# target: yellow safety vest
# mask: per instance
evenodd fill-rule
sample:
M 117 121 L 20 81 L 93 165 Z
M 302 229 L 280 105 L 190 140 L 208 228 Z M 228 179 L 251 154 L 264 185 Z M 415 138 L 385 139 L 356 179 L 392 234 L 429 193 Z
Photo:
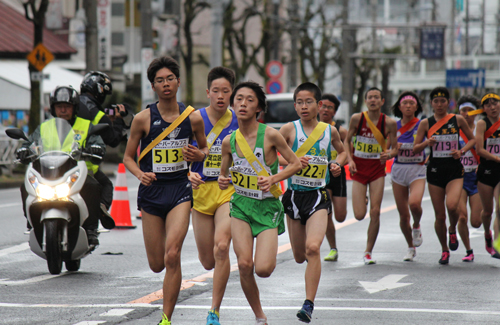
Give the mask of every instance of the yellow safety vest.
M 103 116 L 105 116 L 105 113 L 100 110 L 99 110 L 94 119 L 93 121 L 92 119 L 92 124 L 95 125 L 97 125 L 100 121 Z
M 43 151 L 50 151 L 59 150 L 67 153 L 71 152 L 73 142 L 76 141 L 80 147 L 84 148 L 87 138 L 91 121 L 77 117 L 72 128 L 74 133 L 71 133 L 66 136 L 62 145 L 57 133 L 54 131 L 56 127 L 55 119 L 48 120 L 42 123 L 40 127 L 40 133 L 43 143 Z M 87 169 L 95 174 L 98 170 L 99 166 L 91 163 L 90 161 L 86 161 Z

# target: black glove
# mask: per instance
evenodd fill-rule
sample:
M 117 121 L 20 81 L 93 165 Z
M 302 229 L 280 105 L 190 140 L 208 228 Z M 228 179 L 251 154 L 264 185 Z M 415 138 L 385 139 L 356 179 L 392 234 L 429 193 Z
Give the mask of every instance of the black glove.
M 102 158 L 105 154 L 105 150 L 99 145 L 94 144 L 89 147 L 88 147 L 86 151 L 91 154 L 94 155 L 100 156 Z
M 29 163 L 30 159 L 28 157 L 30 156 L 30 152 L 29 148 L 24 147 L 20 147 L 16 152 L 16 158 L 20 160 L 23 164 Z

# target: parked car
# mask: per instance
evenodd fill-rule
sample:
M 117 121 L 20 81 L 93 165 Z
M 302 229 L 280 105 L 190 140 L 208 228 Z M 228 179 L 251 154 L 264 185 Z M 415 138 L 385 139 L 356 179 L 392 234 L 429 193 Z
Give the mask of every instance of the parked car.
M 281 93 L 279 94 L 267 94 L 266 96 L 267 104 L 268 108 L 266 114 L 262 113 L 259 117 L 259 122 L 264 123 L 279 130 L 284 124 L 296 120 L 299 118 L 294 108 L 293 93 Z

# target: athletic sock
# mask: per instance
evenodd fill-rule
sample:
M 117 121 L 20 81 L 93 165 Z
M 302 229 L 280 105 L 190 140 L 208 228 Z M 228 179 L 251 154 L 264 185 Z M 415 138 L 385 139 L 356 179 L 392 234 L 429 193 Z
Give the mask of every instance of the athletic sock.
M 466 250 L 466 256 L 468 256 L 472 254 L 473 254 L 473 250 L 472 249 L 470 250 Z

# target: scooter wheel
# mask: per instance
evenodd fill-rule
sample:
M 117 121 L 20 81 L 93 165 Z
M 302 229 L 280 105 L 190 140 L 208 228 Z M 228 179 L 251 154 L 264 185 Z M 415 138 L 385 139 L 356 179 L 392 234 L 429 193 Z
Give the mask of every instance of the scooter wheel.
M 60 274 L 62 266 L 62 249 L 61 245 L 62 237 L 62 232 L 58 225 L 58 220 L 54 219 L 50 219 L 45 221 L 44 220 L 46 235 L 46 255 L 49 272 L 52 274 Z
M 68 272 L 69 271 L 78 271 L 80 267 L 81 261 L 81 259 L 77 259 L 79 260 L 75 260 L 65 261 L 65 266 Z

